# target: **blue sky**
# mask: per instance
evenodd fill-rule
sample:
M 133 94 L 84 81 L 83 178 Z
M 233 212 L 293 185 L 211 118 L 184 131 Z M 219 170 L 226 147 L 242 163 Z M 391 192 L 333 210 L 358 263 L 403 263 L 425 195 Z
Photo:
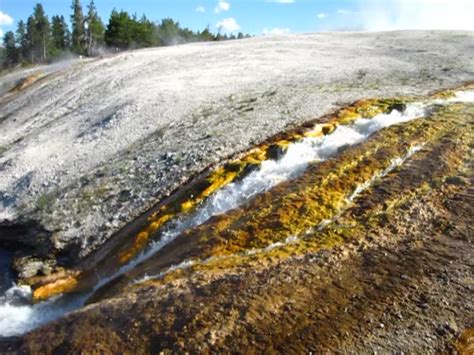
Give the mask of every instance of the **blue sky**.
M 216 31 L 221 28 L 223 32 L 243 32 L 255 35 L 346 30 L 370 30 L 421 29 L 457 29 L 474 30 L 474 0 L 136 0 L 132 1 L 118 0 L 95 0 L 100 15 L 105 23 L 113 8 L 126 10 L 131 13 L 144 14 L 150 19 L 157 21 L 165 17 L 171 17 L 179 21 L 182 25 L 195 30 L 209 26 L 211 30 Z M 0 33 L 14 29 L 18 20 L 28 18 L 37 0 L 0 0 Z M 61 14 L 69 18 L 71 0 L 43 0 L 42 3 L 49 17 L 56 14 Z M 90 0 L 82 0 L 84 9 Z

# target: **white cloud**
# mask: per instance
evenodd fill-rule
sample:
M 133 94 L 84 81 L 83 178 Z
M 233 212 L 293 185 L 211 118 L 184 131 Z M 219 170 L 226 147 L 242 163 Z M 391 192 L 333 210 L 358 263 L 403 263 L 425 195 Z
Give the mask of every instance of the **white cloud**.
M 459 30 L 474 30 L 474 22 L 473 18 L 474 10 L 474 1 L 470 0 L 395 0 L 381 4 L 381 1 L 371 0 L 359 0 L 359 11 L 361 15 L 363 28 L 370 31 L 396 30 L 405 29 Z
M 346 15 L 352 12 L 350 10 L 342 9 L 338 9 L 337 12 L 337 14 L 342 15 Z
M 279 35 L 284 35 L 289 33 L 292 31 L 288 28 L 274 28 L 270 29 L 264 28 L 262 32 L 262 34 L 266 36 Z
M 0 25 L 12 25 L 13 23 L 14 22 L 12 17 L 5 13 L 1 11 L 0 12 Z
M 4 32 L 1 28 L 0 30 L 0 45 L 3 44 L 3 40 Z
M 230 3 L 224 0 L 219 0 L 218 4 L 217 5 L 214 10 L 214 11 L 217 15 L 218 13 L 228 11 L 230 8 Z
M 225 32 L 234 32 L 239 30 L 240 29 L 240 25 L 238 24 L 234 18 L 225 18 L 217 23 L 216 26 L 216 27 Z
M 327 18 L 328 16 L 328 14 L 326 13 L 320 13 L 318 14 L 317 15 L 318 19 L 322 19 L 320 20 Z
M 288 4 L 296 3 L 295 2 L 295 0 L 266 0 L 266 2 L 271 3 Z
M 472 15 L 474 11 L 474 1 L 470 0 L 392 0 L 388 1 L 372 0 L 354 0 L 350 8 L 340 8 L 334 12 L 335 16 L 328 14 L 327 18 L 318 16 L 320 20 L 319 31 L 380 31 L 403 30 L 463 30 L 474 31 L 474 21 Z
M 195 11 L 199 13 L 205 13 L 206 11 L 205 7 L 201 5 L 197 7 Z

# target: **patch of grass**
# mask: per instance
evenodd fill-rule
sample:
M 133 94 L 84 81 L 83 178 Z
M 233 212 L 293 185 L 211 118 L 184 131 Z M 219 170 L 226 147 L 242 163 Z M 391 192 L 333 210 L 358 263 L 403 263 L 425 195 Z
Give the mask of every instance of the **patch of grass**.
M 356 76 L 358 80 L 361 80 L 363 79 L 368 75 L 368 71 L 365 69 L 359 69 L 358 71 L 357 69 Z
M 9 147 L 7 146 L 0 146 L 0 157 L 3 156 L 4 153 L 9 150 Z
M 51 206 L 52 206 L 57 197 L 56 190 L 52 192 L 43 194 L 37 201 L 37 208 L 42 211 L 47 211 L 51 210 Z
M 428 68 L 424 68 L 419 71 L 419 77 L 424 80 L 433 80 L 437 79 L 433 74 Z

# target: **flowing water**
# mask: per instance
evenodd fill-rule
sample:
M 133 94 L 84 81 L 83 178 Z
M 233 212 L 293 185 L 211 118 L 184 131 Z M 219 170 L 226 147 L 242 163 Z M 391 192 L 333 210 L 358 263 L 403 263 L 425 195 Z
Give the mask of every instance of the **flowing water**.
M 112 279 L 132 269 L 138 264 L 148 259 L 164 246 L 171 242 L 186 229 L 195 227 L 207 221 L 210 217 L 222 214 L 241 205 L 257 194 L 268 190 L 281 182 L 291 180 L 303 173 L 308 165 L 329 159 L 343 148 L 361 143 L 377 131 L 389 126 L 402 123 L 425 116 L 427 109 L 434 104 L 444 104 L 452 102 L 474 102 L 474 91 L 458 92 L 455 97 L 444 100 L 435 100 L 409 104 L 403 113 L 395 110 L 388 114 L 381 114 L 369 119 L 362 118 L 355 120 L 353 124 L 338 126 L 331 134 L 316 138 L 306 138 L 289 146 L 284 156 L 277 160 L 268 160 L 263 162 L 258 170 L 253 172 L 240 181 L 232 183 L 219 190 L 206 201 L 191 216 L 173 221 L 167 225 L 160 240 L 151 244 L 147 250 L 128 264 L 121 268 L 113 275 L 103 279 L 98 283 L 93 291 L 106 284 Z M 0 336 L 20 335 L 82 306 L 89 295 L 60 297 L 33 305 L 30 304 L 31 294 L 29 287 L 12 286 L 0 296 Z
M 358 186 L 355 190 L 347 199 L 348 205 L 363 192 L 369 188 L 376 180 L 384 177 L 401 165 L 418 151 L 422 149 L 423 145 L 418 145 L 410 148 L 405 156 L 396 158 L 392 160 L 390 165 L 383 171 L 374 175 L 370 180 Z M 274 249 L 295 243 L 300 240 L 300 236 L 292 235 L 282 242 L 275 242 L 262 249 L 251 249 L 239 254 L 232 254 L 221 256 L 212 256 L 207 259 L 199 261 L 200 264 L 206 264 L 212 261 L 225 259 L 243 255 L 249 256 L 264 252 L 268 252 Z M 159 279 L 168 274 L 176 270 L 189 268 L 195 265 L 196 261 L 188 259 L 180 263 L 172 266 L 156 275 L 146 275 L 132 282 L 136 284 L 151 280 Z M 321 229 L 328 225 L 332 220 L 323 220 L 318 228 Z M 303 234 L 308 235 L 313 233 L 315 229 L 310 229 Z

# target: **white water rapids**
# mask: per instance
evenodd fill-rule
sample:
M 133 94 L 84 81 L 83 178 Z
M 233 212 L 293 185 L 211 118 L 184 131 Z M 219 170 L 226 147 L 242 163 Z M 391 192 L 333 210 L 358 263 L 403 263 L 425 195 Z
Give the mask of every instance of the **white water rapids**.
M 455 97 L 445 100 L 435 100 L 409 104 L 404 112 L 394 111 L 388 114 L 380 114 L 371 119 L 358 119 L 351 125 L 337 127 L 331 134 L 316 138 L 306 138 L 290 145 L 281 159 L 264 161 L 259 169 L 251 173 L 241 181 L 229 184 L 218 191 L 212 196 L 190 216 L 179 219 L 168 224 L 159 241 L 151 244 L 150 248 L 111 276 L 103 279 L 95 288 L 99 288 L 112 279 L 132 269 L 138 264 L 146 260 L 177 237 L 180 233 L 189 228 L 195 227 L 207 221 L 210 217 L 224 213 L 239 206 L 257 194 L 266 191 L 280 183 L 294 178 L 304 172 L 308 164 L 315 163 L 329 159 L 337 153 L 341 148 L 358 144 L 364 141 L 373 134 L 383 128 L 425 116 L 426 108 L 433 104 L 445 104 L 451 102 L 474 102 L 474 91 L 458 92 Z M 32 306 L 29 302 L 31 295 L 31 290 L 27 287 L 13 286 L 0 297 L 0 337 L 20 335 L 82 306 L 88 295 L 73 298 L 69 297 L 58 297 Z

